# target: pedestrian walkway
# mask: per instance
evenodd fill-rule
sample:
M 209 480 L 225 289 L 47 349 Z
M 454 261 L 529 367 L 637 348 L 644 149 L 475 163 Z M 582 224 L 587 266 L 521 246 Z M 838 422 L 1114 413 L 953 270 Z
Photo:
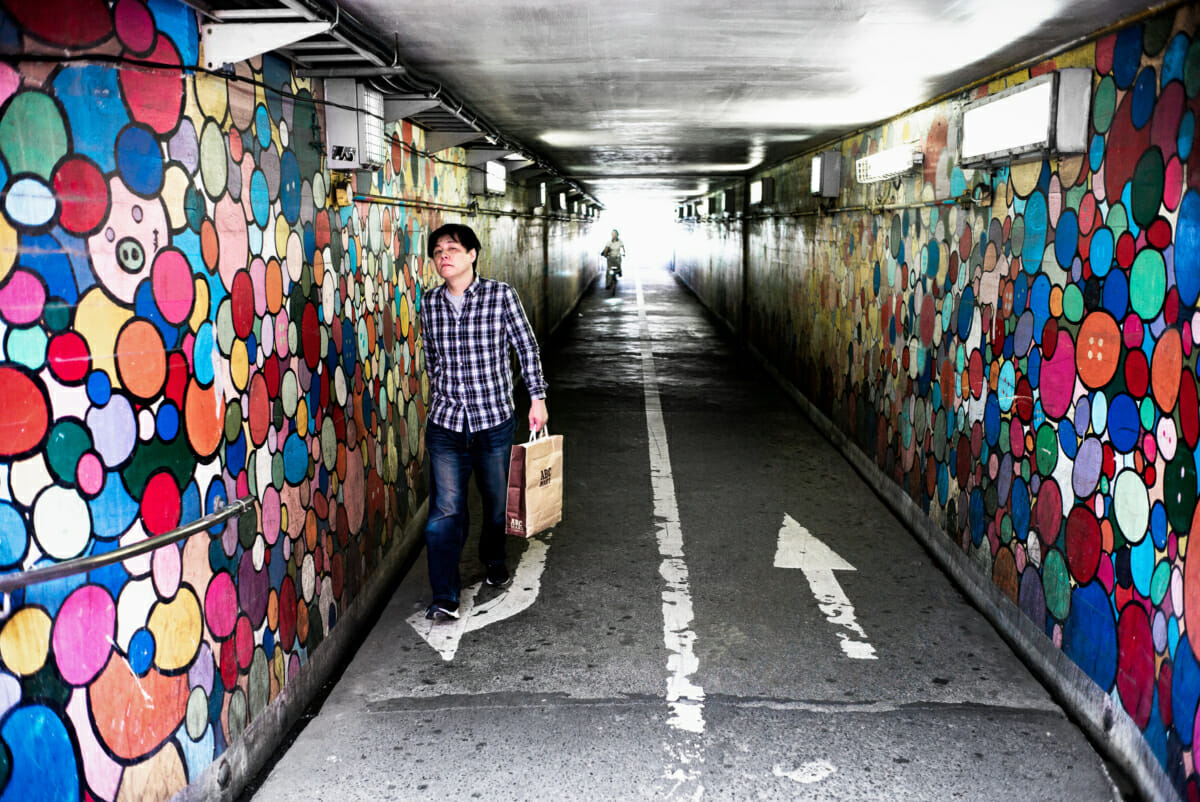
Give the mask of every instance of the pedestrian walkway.
M 724 337 L 722 331 L 670 273 L 628 270 L 614 297 L 594 289 L 545 349 L 551 432 L 565 434 L 566 519 L 551 535 L 509 543 L 515 583 L 504 591 L 485 586 L 465 592 L 461 621 L 431 627 L 422 616 L 429 594 L 422 553 L 322 707 L 257 790 L 254 800 L 541 799 L 1092 800 L 1120 798 L 1101 759 L 983 618 L 942 575 L 927 554 L 776 385 Z M 484 579 L 471 541 L 464 553 L 464 583 Z

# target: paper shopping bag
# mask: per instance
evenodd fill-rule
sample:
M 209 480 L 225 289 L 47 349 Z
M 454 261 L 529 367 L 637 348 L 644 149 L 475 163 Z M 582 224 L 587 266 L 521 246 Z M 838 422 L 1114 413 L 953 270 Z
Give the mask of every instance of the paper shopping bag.
M 563 435 L 548 435 L 543 427 L 542 433 L 532 433 L 527 443 L 514 445 L 511 452 L 508 481 L 506 517 L 506 531 L 509 535 L 529 538 L 552 527 L 562 520 L 563 473 Z

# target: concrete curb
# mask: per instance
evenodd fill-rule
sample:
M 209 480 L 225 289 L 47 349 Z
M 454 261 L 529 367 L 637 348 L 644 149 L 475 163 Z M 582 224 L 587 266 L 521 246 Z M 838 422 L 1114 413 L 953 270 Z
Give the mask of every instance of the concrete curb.
M 297 674 L 229 747 L 202 773 L 172 798 L 176 802 L 200 802 L 235 800 L 247 786 L 272 760 L 292 729 L 342 663 L 348 651 L 365 637 L 365 629 L 391 596 L 400 569 L 422 546 L 422 537 L 428 510 L 427 500 L 417 510 L 398 543 L 394 544 L 367 585 L 318 648 Z

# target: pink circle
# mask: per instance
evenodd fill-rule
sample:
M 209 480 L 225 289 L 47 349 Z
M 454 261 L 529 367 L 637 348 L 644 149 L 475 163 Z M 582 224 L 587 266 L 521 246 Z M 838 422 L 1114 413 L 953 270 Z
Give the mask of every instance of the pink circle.
M 266 262 L 260 257 L 256 257 L 249 266 L 249 271 L 252 284 L 255 315 L 261 317 L 267 314 L 266 283 Z
M 42 315 L 46 299 L 46 289 L 35 274 L 26 270 L 18 269 L 12 271 L 8 279 L 0 287 L 0 317 L 12 325 L 25 326 L 38 320 Z
M 157 306 L 166 321 L 174 325 L 179 325 L 186 321 L 191 312 L 195 298 L 195 293 L 190 266 L 185 256 L 176 249 L 161 250 L 152 265 L 151 276 L 153 296 Z
M 1177 210 L 1182 197 L 1184 185 L 1183 165 L 1178 156 L 1173 156 L 1166 164 L 1164 179 L 1163 204 L 1168 210 L 1173 212 Z
M 262 501 L 261 523 L 261 530 L 267 545 L 273 545 L 277 540 L 279 535 L 281 522 L 281 507 L 279 493 L 273 486 L 269 486 L 264 493 Z
M 168 134 L 176 129 L 183 110 L 185 95 L 182 71 L 169 67 L 180 67 L 182 63 L 179 52 L 168 37 L 160 36 L 157 41 L 153 51 L 146 56 L 146 60 L 164 65 L 166 68 L 151 70 L 121 70 L 119 76 L 119 84 L 133 120 L 146 124 L 157 134 Z
M 1152 463 L 1155 461 L 1157 453 L 1157 446 L 1154 434 L 1151 433 L 1146 435 L 1143 441 L 1143 451 L 1147 460 Z
M 253 658 L 255 642 L 253 629 L 248 618 L 244 615 L 238 617 L 236 624 L 235 649 L 238 667 L 243 670 L 248 669 Z
M 116 616 L 115 602 L 102 586 L 86 585 L 75 590 L 63 603 L 55 619 L 52 637 L 53 651 L 59 672 L 68 683 L 77 686 L 86 685 L 95 678 L 107 663 L 111 652 Z
M 104 479 L 104 468 L 99 456 L 92 450 L 82 455 L 76 469 L 76 482 L 80 490 L 88 496 L 97 496 L 103 487 Z
M 180 549 L 173 545 L 167 545 L 155 551 L 152 558 L 152 575 L 154 586 L 161 599 L 172 599 L 176 594 L 180 585 L 182 570 Z
M 225 639 L 232 633 L 237 619 L 237 609 L 236 590 L 232 577 L 228 572 L 223 571 L 215 574 L 209 583 L 205 596 L 205 619 L 214 638 Z
M 1044 410 L 1051 419 L 1059 420 L 1066 414 L 1070 407 L 1075 386 L 1076 378 L 1074 342 L 1067 331 L 1059 331 L 1053 357 L 1047 358 L 1042 363 L 1038 388 L 1040 392 Z

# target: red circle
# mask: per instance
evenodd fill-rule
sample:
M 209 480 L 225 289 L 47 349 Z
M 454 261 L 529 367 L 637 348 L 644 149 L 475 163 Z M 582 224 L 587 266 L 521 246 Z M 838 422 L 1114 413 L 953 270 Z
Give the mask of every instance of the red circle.
M 253 658 L 254 647 L 255 643 L 253 629 L 249 620 L 244 614 L 238 618 L 235 628 L 234 639 L 237 662 L 238 667 L 243 670 L 248 669 Z
M 124 47 L 134 55 L 146 55 L 155 41 L 155 26 L 153 17 L 142 0 L 118 0 L 113 9 L 113 15 L 117 37 Z
M 232 641 L 226 641 L 220 645 L 220 671 L 222 682 L 227 690 L 232 690 L 236 685 L 238 673 L 236 658 L 236 650 Z
M 10 457 L 21 456 L 38 448 L 43 441 L 48 429 L 50 417 L 48 395 L 39 380 L 14 367 L 0 366 L 0 387 L 4 387 L 4 400 L 0 407 L 0 457 Z
M 144 528 L 150 535 L 158 535 L 168 532 L 180 524 L 181 502 L 179 490 L 172 475 L 165 470 L 153 475 L 147 483 L 141 499 L 141 514 Z
M 234 276 L 230 293 L 231 303 L 232 321 L 236 335 L 241 339 L 245 339 L 252 333 L 255 314 L 253 284 L 248 272 L 240 269 Z
M 1146 728 L 1151 714 L 1155 684 L 1155 649 L 1150 621 L 1146 610 L 1137 603 L 1124 606 L 1117 624 L 1118 652 L 1119 667 L 1116 678 L 1118 693 L 1126 710 L 1140 728 Z
M 315 305 L 309 303 L 303 308 L 301 324 L 301 339 L 305 363 L 309 370 L 315 370 L 320 361 L 320 324 Z
M 1182 371 L 1180 389 L 1177 403 L 1183 438 L 1189 449 L 1195 449 L 1200 431 L 1200 405 L 1197 398 L 1196 377 L 1189 368 Z
M 265 379 L 260 371 L 254 374 L 250 382 L 248 406 L 249 430 L 252 443 L 255 447 L 259 447 L 265 442 L 271 422 L 271 405 Z
M 1041 485 L 1038 492 L 1035 509 L 1035 518 L 1038 531 L 1044 544 L 1048 546 L 1053 545 L 1057 539 L 1062 519 L 1062 498 L 1061 491 L 1056 481 L 1052 479 L 1046 479 Z
M 71 233 L 79 235 L 91 233 L 97 230 L 106 219 L 109 202 L 108 186 L 100 169 L 90 160 L 81 156 L 72 156 L 62 162 L 54 174 L 53 181 L 55 193 L 61 204 L 60 221 L 63 228 Z
M 1122 233 L 1118 239 L 1116 249 L 1116 255 L 1118 264 L 1124 268 L 1129 268 L 1132 264 L 1136 255 L 1136 241 L 1130 232 L 1127 231 Z
M 972 351 L 969 361 L 969 378 L 971 395 L 975 398 L 980 398 L 983 390 L 983 371 L 982 356 L 979 350 L 977 349 Z
M 86 341 L 75 331 L 67 331 L 56 335 L 49 342 L 47 348 L 47 361 L 52 372 L 57 379 L 65 384 L 74 384 L 83 381 L 90 371 L 90 355 Z
M 1124 369 L 1127 388 L 1134 398 L 1140 399 L 1145 397 L 1149 385 L 1150 373 L 1149 363 L 1143 351 L 1138 349 L 1129 351 L 1126 356 Z
M 1084 506 L 1076 506 L 1071 510 L 1066 521 L 1065 540 L 1066 554 L 1072 575 L 1081 586 L 1092 580 L 1096 573 L 1102 548 L 1102 535 L 1099 523 L 1090 509 Z
M 278 645 L 285 651 L 291 651 L 296 635 L 297 615 L 295 586 L 291 576 L 285 576 L 282 581 L 279 592 Z
M 1167 220 L 1160 216 L 1151 223 L 1146 232 L 1147 242 L 1154 248 L 1161 251 L 1166 249 L 1171 243 L 1173 236 L 1171 225 Z

